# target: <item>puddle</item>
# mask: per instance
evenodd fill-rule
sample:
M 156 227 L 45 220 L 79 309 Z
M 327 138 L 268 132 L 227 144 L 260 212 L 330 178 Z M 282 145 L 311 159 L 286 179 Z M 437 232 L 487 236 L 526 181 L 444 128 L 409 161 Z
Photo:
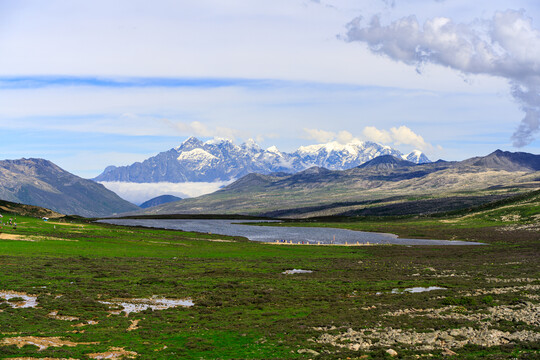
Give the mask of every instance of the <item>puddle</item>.
M 138 354 L 137 353 L 132 351 L 128 351 L 123 348 L 115 347 L 109 349 L 109 351 L 101 353 L 97 353 L 87 354 L 86 355 L 92 359 L 127 359 L 125 358 L 131 359 L 136 358 Z
M 435 286 L 430 286 L 432 287 L 416 287 L 403 289 L 399 289 L 397 288 L 392 290 L 390 293 L 394 294 L 413 293 L 419 293 L 437 290 L 446 290 L 446 288 L 439 287 Z M 380 295 L 384 293 L 382 292 L 377 292 L 376 295 Z
M 311 273 L 314 271 L 308 270 L 297 269 L 293 269 L 291 270 L 287 270 L 281 273 L 284 274 L 296 274 L 307 273 Z
M 112 313 L 119 313 L 123 311 L 128 315 L 131 313 L 135 313 L 143 311 L 148 309 L 157 310 L 162 310 L 177 307 L 177 306 L 190 307 L 194 305 L 193 301 L 189 299 L 179 300 L 170 299 L 153 297 L 154 298 L 142 299 L 116 300 L 108 301 L 98 301 L 103 304 L 117 306 L 121 306 L 123 309 Z
M 63 340 L 58 337 L 42 337 L 27 336 L 23 337 L 4 338 L 0 344 L 5 345 L 16 345 L 19 349 L 27 345 L 33 345 L 38 347 L 40 351 L 47 349 L 49 347 L 59 347 L 66 346 L 73 347 L 79 345 L 89 345 L 98 344 L 97 342 L 83 343 L 77 343 L 67 340 Z
M 29 295 L 25 293 L 21 292 L 11 291 L 0 291 L 0 297 L 6 300 L 11 307 L 16 308 L 32 308 L 37 306 L 37 296 L 33 295 Z M 15 298 L 19 298 L 24 299 L 17 302 L 13 302 L 9 301 L 9 300 Z
M 417 287 L 402 289 L 404 290 L 398 289 L 393 289 L 391 293 L 395 294 L 404 293 L 402 292 L 414 293 L 418 293 L 431 291 L 438 290 L 446 290 L 446 288 L 439 287 L 435 286 L 430 286 L 432 287 Z

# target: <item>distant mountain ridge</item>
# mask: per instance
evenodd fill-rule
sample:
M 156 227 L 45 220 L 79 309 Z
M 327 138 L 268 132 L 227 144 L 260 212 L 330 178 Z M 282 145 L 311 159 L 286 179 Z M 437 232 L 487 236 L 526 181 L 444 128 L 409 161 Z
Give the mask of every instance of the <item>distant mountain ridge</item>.
M 540 156 L 523 152 L 515 152 L 515 153 L 497 150 L 496 151 L 484 157 L 475 157 L 468 160 L 464 163 L 476 166 L 483 166 L 495 169 L 510 171 L 540 171 Z
M 363 142 L 357 141 L 346 144 L 335 142 L 300 147 L 293 153 L 280 152 L 275 146 L 263 150 L 252 139 L 240 145 L 235 145 L 232 141 L 218 138 L 204 142 L 194 137 L 190 137 L 177 147 L 160 153 L 141 162 L 137 162 L 131 165 L 118 167 L 108 166 L 103 173 L 96 177 L 94 181 L 113 181 L 142 183 L 165 182 L 210 182 L 237 179 L 250 173 L 268 174 L 277 172 L 294 173 L 305 170 L 314 166 L 322 167 L 332 170 L 342 170 L 355 167 L 382 155 L 392 155 L 416 163 L 426 163 L 430 161 L 424 154 L 417 150 L 405 155 L 390 147 L 371 142 Z
M 451 162 L 443 161 L 421 164 L 416 164 L 391 155 L 383 155 L 349 170 L 330 170 L 316 166 L 290 175 L 276 174 L 249 174 L 215 193 L 158 206 L 149 210 L 144 214 L 234 214 L 268 216 L 301 217 L 340 215 L 354 216 L 361 214 L 367 215 L 388 214 L 397 215 L 443 211 L 450 211 L 468 206 L 473 206 L 515 195 L 515 191 L 540 188 L 540 155 L 505 152 L 498 150 L 486 156 Z
M 182 200 L 183 199 L 176 196 L 170 195 L 160 195 L 162 196 L 155 197 L 151 199 L 146 201 L 143 203 L 139 205 L 139 207 L 144 209 L 160 205 L 171 202 L 176 201 Z
M 0 161 L 0 200 L 42 207 L 64 214 L 91 217 L 107 216 L 111 214 L 137 210 L 137 206 L 122 199 L 117 195 L 103 186 L 92 181 L 78 177 L 62 169 L 50 161 L 42 159 L 24 159 Z

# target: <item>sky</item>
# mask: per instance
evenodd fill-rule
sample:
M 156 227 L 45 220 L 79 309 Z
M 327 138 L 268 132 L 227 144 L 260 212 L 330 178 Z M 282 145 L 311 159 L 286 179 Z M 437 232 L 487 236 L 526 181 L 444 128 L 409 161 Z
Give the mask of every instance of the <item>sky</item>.
M 478 1 L 452 0 L 156 0 L 152 1 L 128 0 L 0 0 L 0 159 L 9 159 L 42 157 L 81 177 L 95 177 L 109 165 L 124 166 L 177 146 L 190 135 L 205 140 L 218 136 L 240 143 L 253 138 L 264 148 L 274 145 L 287 153 L 303 145 L 334 141 L 368 140 L 390 145 L 405 153 L 419 148 L 432 159 L 458 160 L 490 153 L 496 149 L 540 153 L 540 3 L 535 0 Z

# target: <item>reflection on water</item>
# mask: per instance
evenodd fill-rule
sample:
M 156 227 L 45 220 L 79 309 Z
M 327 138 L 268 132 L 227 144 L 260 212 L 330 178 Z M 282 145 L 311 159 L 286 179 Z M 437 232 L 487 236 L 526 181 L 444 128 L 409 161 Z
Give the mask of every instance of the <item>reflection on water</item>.
M 446 290 L 446 288 L 439 287 L 435 286 L 430 286 L 432 287 L 417 287 L 402 289 L 394 289 L 390 292 L 395 294 L 404 293 L 402 292 L 413 293 L 418 293 L 431 291 L 436 290 Z
M 355 231 L 342 229 L 309 227 L 254 226 L 239 224 L 237 222 L 248 223 L 261 221 L 233 220 L 187 219 L 164 220 L 160 219 L 109 219 L 98 221 L 112 224 L 134 226 L 140 226 L 209 233 L 233 236 L 241 236 L 253 241 L 270 242 L 278 242 L 300 244 L 339 244 L 343 245 L 366 244 L 430 245 L 479 245 L 480 243 L 457 241 L 414 239 L 398 239 L 396 235 L 390 234 Z
M 307 273 L 311 273 L 314 271 L 308 270 L 297 269 L 293 269 L 291 270 L 287 270 L 282 273 L 283 274 L 296 274 Z
M 148 299 L 136 299 L 122 300 L 98 301 L 103 304 L 115 306 L 121 306 L 123 311 L 128 315 L 133 312 L 135 313 L 143 311 L 149 308 L 153 310 L 162 310 L 180 306 L 186 307 L 190 307 L 194 305 L 193 301 L 189 299 L 181 300 L 152 297 Z
M 13 291 L 0 291 L 0 298 L 6 300 L 11 307 L 16 308 L 33 308 L 37 306 L 37 295 L 29 295 L 25 293 Z M 13 302 L 13 300 L 17 300 L 18 298 L 20 301 Z

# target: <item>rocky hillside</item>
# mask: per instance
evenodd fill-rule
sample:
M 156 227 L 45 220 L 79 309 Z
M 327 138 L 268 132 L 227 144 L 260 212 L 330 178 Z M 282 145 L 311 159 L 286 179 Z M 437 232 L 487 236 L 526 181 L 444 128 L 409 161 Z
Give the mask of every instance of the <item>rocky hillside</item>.
M 528 189 L 540 188 L 540 174 L 536 167 L 540 155 L 518 156 L 514 153 L 502 154 L 498 151 L 485 157 L 471 159 L 460 162 L 439 162 L 418 165 L 393 156 L 382 156 L 356 168 L 343 171 L 334 171 L 316 167 L 291 175 L 278 174 L 274 175 L 251 174 L 212 194 L 163 205 L 152 209 L 148 214 L 199 213 L 229 213 L 272 216 L 301 217 L 337 215 L 390 215 L 421 214 L 455 210 L 499 200 Z M 505 159 L 502 169 L 500 159 Z M 491 161 L 495 156 L 499 161 Z
M 293 153 L 280 152 L 275 146 L 263 150 L 252 140 L 238 146 L 226 139 L 216 139 L 204 142 L 192 137 L 177 147 L 161 153 L 144 161 L 121 167 L 110 166 L 106 168 L 104 172 L 93 180 L 98 181 L 113 181 L 142 183 L 165 182 L 177 182 L 199 181 L 210 182 L 237 179 L 250 173 L 268 174 L 278 172 L 294 173 L 316 166 L 327 168 L 333 170 L 342 170 L 352 168 L 382 155 L 392 155 L 416 163 L 430 162 L 428 158 L 418 150 L 404 156 L 397 150 L 376 143 L 356 141 L 345 145 L 335 142 L 301 147 Z
M 137 206 L 122 199 L 117 195 L 103 186 L 92 181 L 78 177 L 66 171 L 49 161 L 42 159 L 20 159 L 18 160 L 8 160 L 0 161 L 0 199 L 13 202 L 44 207 L 63 214 L 90 217 L 96 217 L 137 210 Z

